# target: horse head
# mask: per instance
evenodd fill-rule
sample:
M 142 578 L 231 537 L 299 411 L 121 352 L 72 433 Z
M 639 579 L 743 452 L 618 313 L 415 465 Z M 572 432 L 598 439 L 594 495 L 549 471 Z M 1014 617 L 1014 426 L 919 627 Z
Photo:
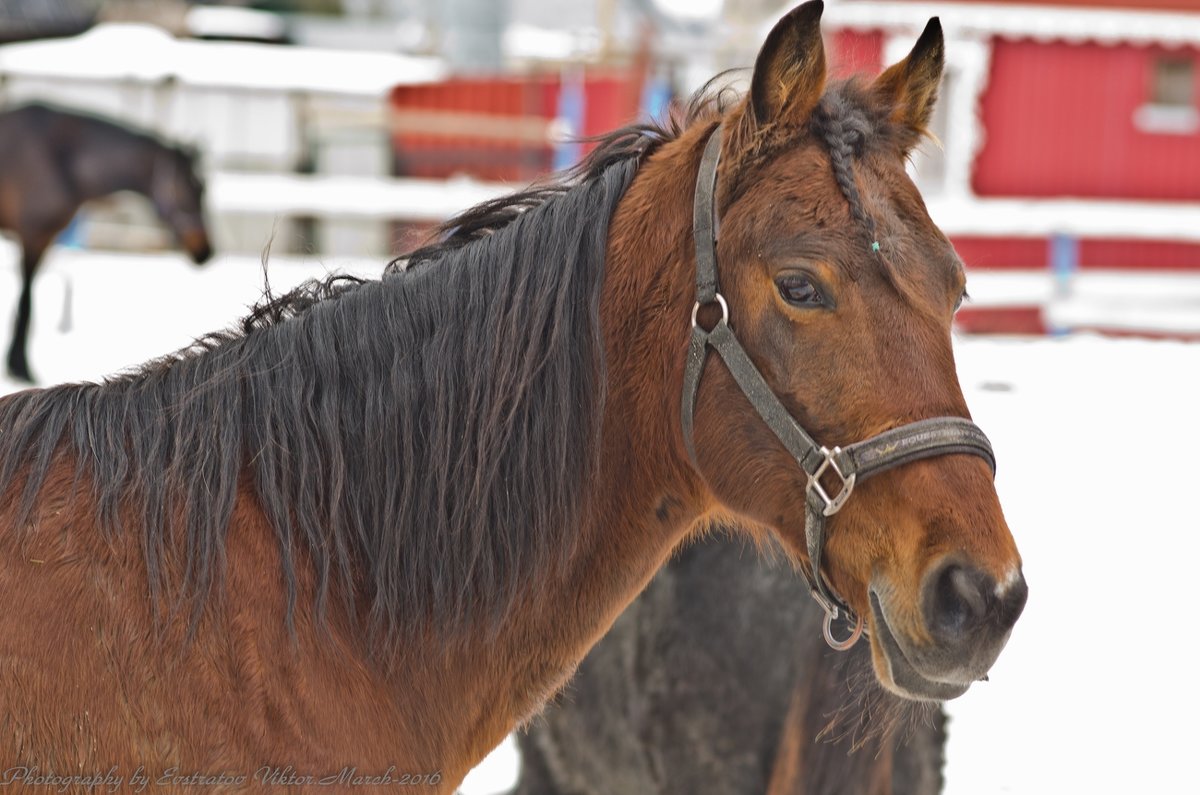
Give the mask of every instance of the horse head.
M 205 216 L 204 203 L 205 186 L 198 167 L 199 153 L 193 148 L 185 146 L 164 146 L 155 156 L 151 188 L 151 198 L 158 215 L 172 230 L 178 242 L 196 264 L 203 264 L 213 255 Z
M 701 328 L 727 323 L 790 418 L 828 451 L 938 417 L 968 426 L 969 412 L 957 378 L 951 339 L 952 318 L 965 293 L 964 268 L 949 240 L 937 229 L 904 166 L 931 117 L 943 68 L 943 37 L 937 19 L 932 19 L 908 56 L 873 80 L 828 81 L 819 23 L 822 5 L 818 0 L 796 7 L 773 28 L 757 57 L 749 93 L 722 121 L 714 207 L 719 285 L 726 308 L 698 304 Z M 876 674 L 883 685 L 903 697 L 933 700 L 954 698 L 987 674 L 1023 608 L 1027 592 L 1019 555 L 994 489 L 989 446 L 985 455 L 949 450 L 898 464 L 876 478 L 853 483 L 829 468 L 805 470 L 751 404 L 748 391 L 730 365 L 710 356 L 694 403 L 694 451 L 698 469 L 722 508 L 774 529 L 814 576 L 866 620 Z M 820 482 L 832 501 L 849 497 L 830 514 L 823 559 L 814 572 L 805 514 L 811 511 L 809 477 Z

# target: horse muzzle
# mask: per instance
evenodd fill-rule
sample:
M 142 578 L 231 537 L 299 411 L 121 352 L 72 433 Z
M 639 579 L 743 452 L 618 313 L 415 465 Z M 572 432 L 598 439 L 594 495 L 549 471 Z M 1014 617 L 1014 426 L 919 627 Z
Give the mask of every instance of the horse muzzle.
M 199 228 L 193 228 L 179 233 L 179 243 L 196 265 L 201 265 L 207 262 L 212 256 L 214 252 L 206 232 Z
M 206 241 L 204 244 L 188 251 L 191 258 L 196 265 L 202 265 L 208 262 L 214 253 L 212 248 Z
M 918 640 L 901 630 L 889 608 L 889 588 L 872 585 L 870 595 L 873 655 L 879 680 L 895 693 L 909 699 L 941 701 L 958 697 L 975 682 L 986 678 L 989 670 L 1006 644 L 1013 626 L 1023 611 L 1028 595 L 1028 587 L 1020 571 L 1001 585 L 979 569 L 956 560 L 947 560 L 934 567 L 924 578 L 920 591 L 920 616 L 924 623 L 924 638 Z

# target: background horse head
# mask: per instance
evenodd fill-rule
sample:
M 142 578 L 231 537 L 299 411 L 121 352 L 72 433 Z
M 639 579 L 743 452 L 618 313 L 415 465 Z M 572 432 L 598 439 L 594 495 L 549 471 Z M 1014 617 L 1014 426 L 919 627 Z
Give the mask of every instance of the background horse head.
M 133 191 L 147 197 L 180 244 L 197 264 L 205 262 L 213 255 L 203 209 L 204 184 L 197 173 L 195 153 L 102 118 L 41 104 L 33 104 L 0 113 L 0 228 L 14 231 L 21 244 L 21 288 L 7 360 L 9 374 L 18 380 L 33 381 L 27 356 L 27 341 L 32 311 L 32 282 L 44 253 L 56 236 L 70 222 L 83 202 L 120 191 Z
M 197 264 L 204 264 L 213 254 L 204 212 L 204 196 L 205 188 L 199 169 L 199 150 L 186 146 L 165 145 L 152 155 L 153 159 L 149 196 L 158 215 L 172 231 L 177 242 Z

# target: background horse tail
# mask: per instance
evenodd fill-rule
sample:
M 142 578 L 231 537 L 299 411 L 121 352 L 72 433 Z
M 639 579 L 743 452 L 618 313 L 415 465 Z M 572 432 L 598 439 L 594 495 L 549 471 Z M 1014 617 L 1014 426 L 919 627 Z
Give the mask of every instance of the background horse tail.
M 522 754 L 521 777 L 513 795 L 622 795 L 633 792 L 661 795 L 832 795 L 849 791 L 863 795 L 935 795 L 941 790 L 945 719 L 939 709 L 902 701 L 881 690 L 872 675 L 868 649 L 863 644 L 842 655 L 827 648 L 819 630 L 823 614 L 808 595 L 806 586 L 785 563 L 763 561 L 752 547 L 715 537 L 691 546 L 665 567 L 584 661 L 560 699 L 516 738 Z

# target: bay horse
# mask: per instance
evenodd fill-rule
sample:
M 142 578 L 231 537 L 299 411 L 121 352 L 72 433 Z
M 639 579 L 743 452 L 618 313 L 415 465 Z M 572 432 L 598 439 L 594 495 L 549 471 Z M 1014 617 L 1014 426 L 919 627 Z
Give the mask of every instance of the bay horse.
M 86 201 L 126 190 L 145 195 L 181 245 L 198 265 L 210 259 L 212 252 L 203 210 L 204 185 L 196 170 L 196 153 L 104 119 L 35 102 L 0 113 L 0 229 L 15 232 L 21 247 L 21 287 L 7 361 L 8 374 L 21 381 L 33 382 L 27 356 L 28 333 L 32 310 L 32 282 L 45 251 Z
M 999 506 L 987 441 L 971 422 L 955 373 L 949 326 L 965 277 L 953 249 L 929 218 L 903 164 L 930 115 L 943 60 L 941 28 L 933 21 L 907 58 L 872 82 L 826 83 L 818 0 L 786 14 L 763 43 L 745 99 L 697 105 L 678 125 L 638 125 L 610 134 L 569 178 L 482 205 L 455 219 L 444 240 L 416 251 L 378 280 L 325 279 L 261 304 L 240 326 L 105 382 L 26 390 L 0 402 L 0 757 L 31 775 L 147 771 L 169 785 L 239 783 L 323 791 L 323 783 L 398 780 L 445 794 L 514 727 L 533 716 L 681 542 L 711 521 L 737 519 L 753 537 L 776 536 L 818 594 L 870 643 L 874 676 L 897 695 L 930 701 L 956 697 L 985 675 L 1008 638 L 1026 597 L 1020 558 Z
M 516 738 L 521 757 L 520 778 L 512 795 L 843 795 L 939 795 L 943 784 L 945 716 L 939 705 L 901 699 L 876 684 L 869 652 L 862 644 L 841 655 L 829 649 L 821 636 L 822 609 L 807 598 L 806 587 L 775 555 L 763 556 L 733 538 L 713 536 L 689 544 L 666 565 L 586 657 L 566 690 Z

